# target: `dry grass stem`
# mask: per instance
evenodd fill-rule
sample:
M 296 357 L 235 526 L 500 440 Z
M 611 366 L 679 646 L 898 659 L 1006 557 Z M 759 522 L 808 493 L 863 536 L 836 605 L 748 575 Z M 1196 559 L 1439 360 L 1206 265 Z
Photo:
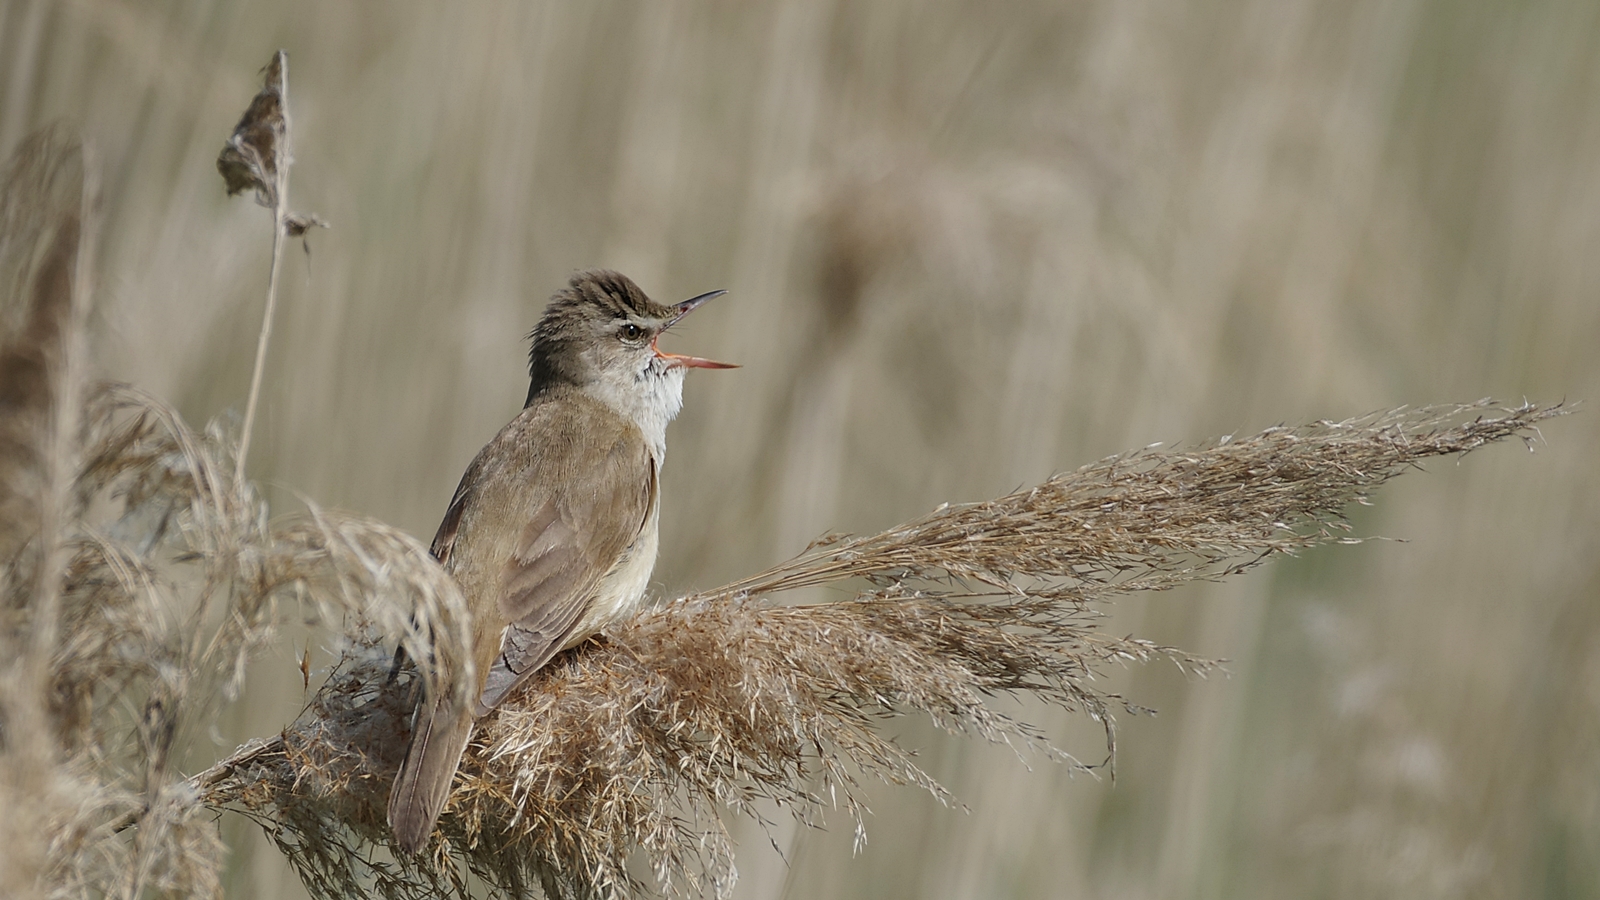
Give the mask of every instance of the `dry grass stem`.
M 69 519 L 79 417 L 74 399 L 81 386 L 81 346 L 88 294 L 83 256 L 89 253 L 94 191 L 81 142 L 60 130 L 46 130 L 23 142 L 0 174 L 0 414 L 0 808 L 34 810 L 55 821 L 70 817 L 83 792 L 81 773 L 59 770 L 50 738 L 49 689 L 52 672 L 51 653 L 61 634 L 64 559 L 68 553 L 65 526 Z M 32 821 L 7 815 L 0 828 L 12 865 L 32 875 L 48 867 L 50 841 Z
M 257 202 L 271 210 L 274 219 L 272 254 L 266 302 L 236 458 L 235 481 L 242 484 L 271 333 L 284 241 L 293 227 L 294 236 L 303 236 L 310 226 L 324 224 L 314 216 L 295 216 L 288 209 L 289 172 L 293 162 L 288 97 L 288 67 L 286 51 L 278 50 L 266 68 L 264 84 L 247 109 L 218 157 L 217 166 L 230 196 L 248 189 L 254 191 Z

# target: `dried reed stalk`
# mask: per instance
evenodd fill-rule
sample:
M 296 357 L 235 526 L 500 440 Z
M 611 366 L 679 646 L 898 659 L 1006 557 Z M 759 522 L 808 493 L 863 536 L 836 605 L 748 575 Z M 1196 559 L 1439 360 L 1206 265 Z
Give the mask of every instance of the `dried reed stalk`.
M 908 524 L 863 538 L 835 538 L 768 572 L 646 612 L 554 662 L 483 724 L 468 754 L 430 856 L 373 856 L 373 846 L 389 846 L 383 801 L 406 734 L 407 684 L 387 685 L 387 654 L 371 633 L 350 638 L 352 649 L 297 722 L 271 741 L 252 743 L 192 782 L 206 805 L 239 810 L 259 821 L 319 898 L 376 892 L 388 897 L 467 896 L 472 875 L 509 896 L 622 897 L 645 888 L 628 866 L 637 851 L 662 892 L 725 895 L 734 875 L 721 809 L 758 816 L 757 800 L 773 800 L 809 823 L 828 809 L 842 809 L 862 835 L 861 775 L 920 787 L 948 799 L 905 749 L 874 728 L 879 719 L 919 712 L 946 730 L 1022 745 L 1063 758 L 1032 728 L 987 703 L 996 694 L 1029 694 L 1100 721 L 1114 752 L 1113 710 L 1125 702 L 1095 685 L 1094 674 L 1110 663 L 1166 658 L 1193 672 L 1211 666 L 1172 648 L 1098 633 L 1093 620 L 1113 595 L 1235 575 L 1271 556 L 1352 538 L 1341 511 L 1389 478 L 1428 457 L 1461 454 L 1515 434 L 1531 440 L 1539 422 L 1564 410 L 1530 405 L 1499 411 L 1482 404 L 1398 410 L 1166 452 L 1151 448 L 1116 456 L 995 501 L 942 508 Z M 766 599 L 782 591 L 854 579 L 866 584 L 853 601 L 804 606 L 779 606 Z
M 249 106 L 216 160 L 230 195 L 253 189 L 257 202 L 271 211 L 274 224 L 271 262 L 265 307 L 236 458 L 235 481 L 242 484 L 271 333 L 284 240 L 289 234 L 291 214 L 288 205 L 289 172 L 292 164 L 290 119 L 288 105 L 288 64 L 286 50 L 277 50 L 265 70 L 264 84 Z
M 60 769 L 51 737 L 51 657 L 62 631 L 65 562 L 71 552 L 65 528 L 72 518 L 74 475 L 78 466 L 79 407 L 73 401 L 81 389 L 83 325 L 87 317 L 96 191 L 86 148 L 65 129 L 46 129 L 23 141 L 0 174 L 0 810 L 32 810 L 45 819 L 69 819 L 86 794 L 82 773 Z M 50 840 L 31 820 L 11 814 L 0 818 L 0 894 L 49 868 Z

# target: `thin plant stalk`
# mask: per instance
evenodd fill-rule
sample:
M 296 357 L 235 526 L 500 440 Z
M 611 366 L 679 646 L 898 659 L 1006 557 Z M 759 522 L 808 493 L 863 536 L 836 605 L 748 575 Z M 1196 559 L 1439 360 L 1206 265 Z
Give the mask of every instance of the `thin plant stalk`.
M 41 506 L 40 533 L 44 548 L 36 601 L 37 617 L 33 633 L 35 666 L 29 670 L 41 689 L 48 684 L 48 672 L 43 669 L 57 638 L 60 594 L 70 552 L 63 537 L 66 511 L 71 508 L 72 476 L 78 465 L 77 439 L 81 413 L 79 400 L 84 377 L 82 354 L 83 332 L 87 316 L 87 298 L 91 295 L 94 207 L 97 179 L 89 147 L 79 144 L 82 178 L 76 224 L 67 315 L 64 325 L 55 391 L 49 452 L 42 460 L 48 474 L 49 495 Z
M 235 485 L 244 484 L 247 459 L 275 310 L 279 274 L 288 215 L 289 168 L 292 160 L 290 121 L 288 106 L 287 54 L 280 50 L 277 61 L 281 69 L 282 142 L 278 164 L 274 173 L 275 184 L 274 201 L 271 207 L 274 221 L 272 258 L 265 310 L 259 334 L 257 352 L 240 437 L 236 462 Z

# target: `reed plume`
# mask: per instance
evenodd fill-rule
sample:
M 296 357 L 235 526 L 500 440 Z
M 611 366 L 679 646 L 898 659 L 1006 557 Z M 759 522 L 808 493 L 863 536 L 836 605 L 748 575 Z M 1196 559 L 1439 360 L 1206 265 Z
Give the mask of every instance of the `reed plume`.
M 1091 717 L 1105 728 L 1108 761 L 1115 748 L 1113 712 L 1130 704 L 1098 686 L 1094 676 L 1110 664 L 1166 659 L 1197 673 L 1213 666 L 1178 649 L 1096 631 L 1095 619 L 1115 595 L 1235 575 L 1272 557 L 1330 542 L 1355 542 L 1342 511 L 1388 479 L 1430 457 L 1462 454 L 1510 436 L 1534 437 L 1537 423 L 1564 410 L 1528 404 L 1503 410 L 1480 404 L 1389 411 L 1342 422 L 1322 422 L 1179 450 L 1147 448 L 1110 458 L 994 501 L 941 508 L 913 522 L 864 538 L 835 536 L 761 575 L 660 605 L 556 660 L 483 724 L 469 750 L 430 855 L 374 857 L 371 848 L 389 845 L 383 801 L 407 731 L 405 685 L 387 686 L 388 657 L 372 633 L 350 636 L 351 650 L 295 724 L 273 739 L 252 743 L 194 781 L 203 803 L 256 817 L 319 898 L 375 891 L 389 897 L 465 896 L 474 877 L 511 896 L 626 897 L 646 888 L 627 863 L 641 851 L 655 888 L 666 893 L 725 895 L 734 877 L 733 856 L 720 813 L 759 815 L 757 800 L 772 800 L 808 823 L 838 809 L 864 836 L 861 777 L 917 786 L 949 800 L 910 752 L 875 727 L 883 719 L 918 713 L 948 731 L 1025 746 L 1078 766 L 1034 728 L 993 708 L 993 696 L 1027 694 Z M 853 581 L 861 585 L 853 600 L 787 607 L 774 601 L 785 589 Z

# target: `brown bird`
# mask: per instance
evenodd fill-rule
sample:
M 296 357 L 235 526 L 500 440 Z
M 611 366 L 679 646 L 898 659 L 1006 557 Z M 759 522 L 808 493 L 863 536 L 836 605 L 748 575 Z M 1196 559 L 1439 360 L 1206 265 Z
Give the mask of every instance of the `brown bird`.
M 440 688 L 417 702 L 411 742 L 392 788 L 387 816 L 399 847 L 413 854 L 424 845 L 439 816 L 476 720 L 494 709 L 519 684 L 558 653 L 577 644 L 639 606 L 658 550 L 659 473 L 664 459 L 666 427 L 680 409 L 687 368 L 734 368 L 728 364 L 662 352 L 655 344 L 661 333 L 702 303 L 725 292 L 716 290 L 670 306 L 654 303 L 627 276 L 598 269 L 574 275 L 566 289 L 556 292 L 531 336 L 529 393 L 523 411 L 483 448 L 464 474 L 433 542 L 432 552 L 458 582 L 470 611 L 475 684 L 466 692 L 452 690 L 452 673 L 439 671 Z

